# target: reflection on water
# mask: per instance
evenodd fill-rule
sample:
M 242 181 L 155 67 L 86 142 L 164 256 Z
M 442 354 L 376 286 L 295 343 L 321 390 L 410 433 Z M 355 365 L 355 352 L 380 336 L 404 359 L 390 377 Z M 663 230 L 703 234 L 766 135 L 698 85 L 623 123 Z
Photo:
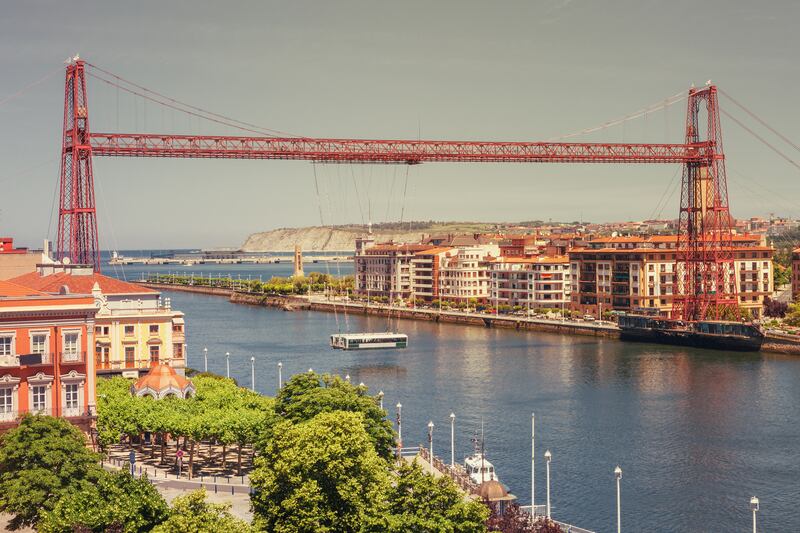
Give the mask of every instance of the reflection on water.
M 383 389 L 392 420 L 396 402 L 403 403 L 403 432 L 407 446 L 427 441 L 427 421 L 435 421 L 435 447 L 445 456 L 449 454 L 449 412 L 456 413 L 456 454 L 461 458 L 470 451 L 470 438 L 485 422 L 487 451 L 500 476 L 525 504 L 530 499 L 530 413 L 537 412 L 537 499 L 545 500 L 543 451 L 549 448 L 553 455 L 551 468 L 553 509 L 557 518 L 600 531 L 612 531 L 615 518 L 614 465 L 622 465 L 623 522 L 627 531 L 744 531 L 749 523 L 748 498 L 756 493 L 761 500 L 760 526 L 769 531 L 800 531 L 795 505 L 800 497 L 800 387 L 800 358 L 755 354 L 734 354 L 539 333 L 510 331 L 413 321 L 392 321 L 392 326 L 411 337 L 408 350 L 345 352 L 328 349 L 328 335 L 349 325 L 351 331 L 386 330 L 386 318 L 280 311 L 232 304 L 218 297 L 171 293 L 173 305 L 187 313 L 190 366 L 202 367 L 202 347 L 209 347 L 209 370 L 225 373 L 225 351 L 230 351 L 232 374 L 242 383 L 250 383 L 250 355 L 256 356 L 257 389 L 273 395 L 277 385 L 277 362 L 282 360 L 284 376 L 310 368 L 322 372 L 350 373 L 353 382 L 365 382 L 373 393 Z

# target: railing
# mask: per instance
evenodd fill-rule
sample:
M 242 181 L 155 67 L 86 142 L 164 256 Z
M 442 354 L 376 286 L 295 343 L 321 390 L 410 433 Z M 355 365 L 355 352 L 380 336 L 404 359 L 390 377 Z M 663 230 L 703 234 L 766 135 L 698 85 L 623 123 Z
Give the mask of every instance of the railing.
M 456 465 L 452 466 L 443 462 L 440 458 L 434 456 L 432 463 L 433 467 L 441 473 L 449 477 L 463 490 L 469 494 L 478 494 L 480 488 L 472 480 L 461 465 Z M 428 449 L 420 444 L 418 453 L 421 458 L 431 463 L 430 454 Z
M 60 352 L 60 359 L 61 363 L 70 364 L 77 364 L 82 363 L 86 361 L 86 351 L 81 351 L 75 352 L 69 351 L 67 352 Z
M 546 505 L 536 505 L 535 513 L 536 512 L 535 517 L 531 517 L 531 523 L 538 523 L 536 522 L 544 523 L 551 522 L 559 526 L 563 533 L 596 533 L 593 531 L 556 520 L 546 518 L 544 515 L 546 511 Z M 520 506 L 520 510 L 524 513 L 531 515 L 531 505 Z
M 0 367 L 9 367 L 30 366 L 47 365 L 52 364 L 53 357 L 53 353 L 49 352 L 43 353 L 22 354 L 12 355 L 6 355 L 0 356 Z

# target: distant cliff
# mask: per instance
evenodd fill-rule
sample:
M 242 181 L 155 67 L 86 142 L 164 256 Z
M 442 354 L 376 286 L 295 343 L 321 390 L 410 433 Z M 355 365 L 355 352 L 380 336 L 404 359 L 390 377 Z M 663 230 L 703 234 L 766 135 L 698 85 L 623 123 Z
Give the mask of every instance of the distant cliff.
M 278 252 L 293 251 L 295 244 L 299 244 L 303 251 L 353 251 L 355 238 L 366 233 L 363 226 L 347 226 L 325 227 L 314 226 L 301 228 L 284 228 L 251 234 L 240 248 L 242 251 L 255 252 L 273 251 Z M 424 235 L 489 231 L 494 228 L 495 224 L 475 223 L 433 223 L 409 222 L 411 223 L 375 225 L 372 232 L 377 241 L 418 242 Z

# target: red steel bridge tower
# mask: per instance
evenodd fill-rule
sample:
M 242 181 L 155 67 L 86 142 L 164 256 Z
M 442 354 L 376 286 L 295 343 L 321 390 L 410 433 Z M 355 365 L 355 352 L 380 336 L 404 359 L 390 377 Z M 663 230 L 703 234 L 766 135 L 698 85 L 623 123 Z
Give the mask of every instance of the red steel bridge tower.
M 90 135 L 84 61 L 76 60 L 67 66 L 66 73 L 62 149 L 61 157 L 58 232 L 56 246 L 56 257 L 61 260 L 68 258 L 74 263 L 93 265 L 99 271 L 100 265 L 93 176 L 92 171 L 92 149 Z
M 732 221 L 730 213 L 721 132 L 717 88 L 713 85 L 699 89 L 689 89 L 686 130 L 686 145 L 701 143 L 701 126 L 705 131 L 705 142 L 709 145 L 713 156 L 701 162 L 686 162 L 683 169 L 680 206 L 673 307 L 672 317 L 688 320 L 715 319 L 740 319 L 734 264 Z M 705 111 L 706 124 L 701 123 L 701 111 Z
M 92 165 L 92 156 L 243 159 L 285 159 L 337 163 L 380 163 L 413 164 L 430 162 L 603 163 L 679 163 L 684 165 L 675 269 L 673 318 L 691 320 L 738 318 L 738 302 L 733 260 L 732 235 L 716 87 L 711 85 L 689 91 L 685 142 L 673 144 L 629 143 L 492 142 L 464 141 L 337 139 L 298 137 L 177 135 L 167 134 L 90 133 L 86 87 L 86 68 L 107 72 L 76 58 L 66 68 L 66 76 L 57 251 L 58 259 L 70 258 L 73 263 L 89 264 L 100 270 Z M 701 111 L 706 113 L 705 133 L 701 131 Z

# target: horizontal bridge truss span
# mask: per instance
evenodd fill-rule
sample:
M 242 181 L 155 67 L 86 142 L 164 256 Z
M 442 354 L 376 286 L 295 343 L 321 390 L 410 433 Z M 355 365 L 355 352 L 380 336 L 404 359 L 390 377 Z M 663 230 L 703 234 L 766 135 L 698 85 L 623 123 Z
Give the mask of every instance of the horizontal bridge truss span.
M 423 162 L 554 163 L 710 163 L 715 154 L 714 147 L 708 142 L 689 144 L 498 142 L 407 140 L 380 140 L 256 137 L 105 133 L 90 133 L 90 140 L 93 156 L 245 159 L 277 159 L 325 162 L 418 164 Z

